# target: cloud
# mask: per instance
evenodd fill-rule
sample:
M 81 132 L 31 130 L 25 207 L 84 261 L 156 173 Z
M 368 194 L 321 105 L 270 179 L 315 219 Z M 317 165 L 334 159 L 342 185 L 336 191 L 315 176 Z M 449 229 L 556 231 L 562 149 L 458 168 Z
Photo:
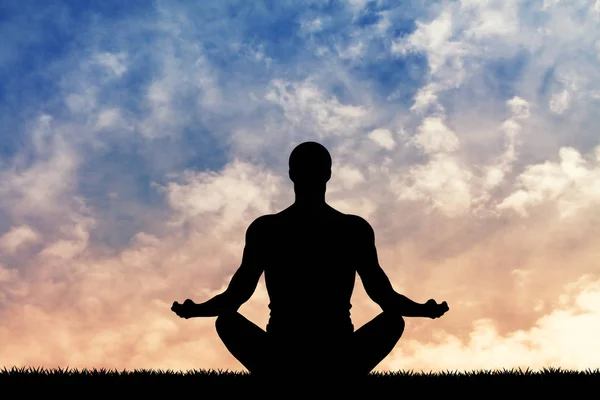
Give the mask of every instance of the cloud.
M 551 111 L 555 113 L 560 114 L 567 110 L 569 106 L 571 96 L 567 90 L 564 90 L 560 92 L 553 94 L 549 102 L 549 107 Z
M 309 20 L 305 20 L 301 22 L 301 28 L 307 32 L 310 33 L 319 31 L 324 28 L 323 27 L 326 22 L 321 18 L 317 18 L 319 17 Z
M 15 158 L 10 168 L 2 171 L 2 182 L 0 186 L 1 201 L 4 208 L 9 210 L 12 215 L 37 215 L 42 217 L 67 206 L 64 201 L 69 201 L 65 197 L 71 191 L 76 179 L 76 168 L 79 162 L 77 153 L 68 141 L 66 132 L 63 131 L 63 127 L 55 125 L 53 119 L 50 115 L 40 115 L 31 129 L 31 147 L 27 150 L 31 152 L 34 161 L 30 163 L 28 154 L 21 154 Z
M 435 154 L 425 166 L 412 167 L 407 182 L 396 182 L 395 187 L 399 192 L 398 198 L 402 200 L 431 200 L 431 208 L 440 210 L 450 216 L 460 215 L 468 211 L 471 205 L 471 191 L 469 182 L 472 178 L 471 172 L 460 166 L 455 159 L 445 154 Z
M 483 319 L 475 321 L 468 340 L 464 341 L 450 334 L 439 333 L 436 339 L 426 344 L 410 339 L 403 347 L 395 352 L 389 366 L 394 369 L 408 369 L 416 359 L 423 370 L 485 370 L 518 368 L 536 370 L 550 367 L 577 370 L 583 370 L 594 367 L 596 361 L 594 356 L 600 348 L 594 339 L 600 334 L 598 322 L 599 315 L 595 306 L 600 295 L 598 281 L 592 282 L 574 297 L 575 306 L 558 309 L 540 317 L 532 328 L 525 330 L 519 330 L 502 335 L 495 328 L 493 320 Z M 569 360 L 565 360 L 561 354 L 570 354 Z
M 192 170 L 182 175 L 183 183 L 169 182 L 165 188 L 169 205 L 185 220 L 206 214 L 218 215 L 218 224 L 211 227 L 216 232 L 246 222 L 250 215 L 265 214 L 272 212 L 272 198 L 278 194 L 281 179 L 268 171 L 261 171 L 250 164 L 239 161 L 233 161 L 221 173 L 209 172 L 194 173 Z
M 301 125 L 311 124 L 320 139 L 331 135 L 350 135 L 363 125 L 368 115 L 368 111 L 365 107 L 342 104 L 336 97 L 327 98 L 315 85 L 308 81 L 296 83 L 292 82 L 288 83 L 280 80 L 274 80 L 271 84 L 271 89 L 264 98 L 277 104 L 283 108 L 285 116 L 290 122 L 296 125 Z
M 529 103 L 525 100 L 517 96 L 516 96 L 511 99 L 507 101 L 507 105 L 509 106 L 514 116 L 521 119 L 526 118 L 530 116 Z
M 416 147 L 421 149 L 426 153 L 451 152 L 459 148 L 459 142 L 457 137 L 443 122 L 440 118 L 434 117 L 430 117 L 425 119 L 424 118 L 422 125 L 418 128 L 418 132 L 414 137 L 414 143 Z
M 600 170 L 598 166 L 600 162 L 600 147 L 595 148 L 595 157 L 591 160 L 585 160 L 575 148 L 564 147 L 559 150 L 560 162 L 547 161 L 542 164 L 530 165 L 518 178 L 519 188 L 498 204 L 498 209 L 512 209 L 523 215 L 527 215 L 527 209 L 543 203 L 554 202 L 561 218 L 567 217 L 597 204 L 600 200 Z
M 166 53 L 159 57 L 161 65 L 161 75 L 150 83 L 146 90 L 145 97 L 145 103 L 147 112 L 145 118 L 140 121 L 139 130 L 142 135 L 151 139 L 178 135 L 194 119 L 193 113 L 209 111 L 218 106 L 221 96 L 219 91 L 215 84 L 214 74 L 205 62 L 203 54 L 195 47 L 188 45 L 190 48 L 185 51 L 186 61 L 180 59 L 175 55 L 178 45 L 166 42 L 163 49 Z
M 421 88 L 420 88 L 414 98 L 414 102 L 411 107 L 411 111 L 417 111 L 426 110 L 430 106 L 436 104 L 438 99 L 437 92 L 439 90 L 438 85 L 431 83 Z
M 396 145 L 395 141 L 390 130 L 386 129 L 380 129 L 376 129 L 369 133 L 369 138 L 382 147 L 388 150 L 393 150 Z
M 102 52 L 104 53 L 97 54 L 95 58 L 98 63 L 109 70 L 115 75 L 119 77 L 124 74 L 127 70 L 127 54 L 122 52 L 115 54 L 108 52 Z
M 0 238 L 0 248 L 9 253 L 13 253 L 21 247 L 27 246 L 29 244 L 34 243 L 39 239 L 37 233 L 27 225 L 23 225 L 14 227 Z
M 333 169 L 332 173 L 335 173 L 337 178 L 341 181 L 343 186 L 347 188 L 351 188 L 358 184 L 363 182 L 365 178 L 363 174 L 357 169 L 352 166 L 348 165 L 341 165 Z

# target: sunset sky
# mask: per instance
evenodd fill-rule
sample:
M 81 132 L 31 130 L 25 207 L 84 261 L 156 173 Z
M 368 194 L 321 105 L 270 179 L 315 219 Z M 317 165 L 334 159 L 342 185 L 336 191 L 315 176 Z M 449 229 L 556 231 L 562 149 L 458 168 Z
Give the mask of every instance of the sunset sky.
M 559 367 L 577 369 L 600 368 L 600 0 L 322 1 L 121 1 L 87 2 L 76 0 L 47 2 L 1 1 L 0 11 L 0 365 L 91 368 L 216 369 L 244 370 L 218 339 L 212 318 L 184 320 L 169 310 L 173 301 L 204 301 L 223 291 L 240 264 L 246 228 L 258 216 L 283 210 L 295 200 L 287 164 L 290 151 L 302 141 L 317 141 L 328 147 L 334 162 L 325 200 L 340 211 L 362 216 L 374 227 L 380 263 L 396 290 L 417 301 L 447 301 L 451 310 L 439 320 L 408 318 L 404 335 L 392 353 L 375 370 L 456 370 Z M 262 277 L 255 294 L 239 311 L 264 328 L 268 319 L 268 298 Z M 351 315 L 356 329 L 380 312 L 357 280 Z

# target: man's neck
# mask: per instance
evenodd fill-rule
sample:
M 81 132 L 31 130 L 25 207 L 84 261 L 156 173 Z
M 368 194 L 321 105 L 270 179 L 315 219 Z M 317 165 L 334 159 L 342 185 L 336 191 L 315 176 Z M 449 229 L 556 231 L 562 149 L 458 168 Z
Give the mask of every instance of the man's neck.
M 325 202 L 325 198 L 324 194 L 317 196 L 303 196 L 297 194 L 295 198 L 294 206 L 298 209 L 307 210 L 322 210 L 328 207 L 327 203 Z

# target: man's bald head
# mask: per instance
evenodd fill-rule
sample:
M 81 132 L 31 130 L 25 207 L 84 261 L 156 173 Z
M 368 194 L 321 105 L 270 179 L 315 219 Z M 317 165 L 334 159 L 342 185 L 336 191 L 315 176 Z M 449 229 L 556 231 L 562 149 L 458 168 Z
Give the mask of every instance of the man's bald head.
M 322 145 L 318 143 L 309 141 L 302 143 L 295 147 L 290 156 L 289 161 L 289 169 L 290 179 L 297 184 L 322 184 L 326 182 L 330 179 L 331 173 L 332 159 L 327 149 Z

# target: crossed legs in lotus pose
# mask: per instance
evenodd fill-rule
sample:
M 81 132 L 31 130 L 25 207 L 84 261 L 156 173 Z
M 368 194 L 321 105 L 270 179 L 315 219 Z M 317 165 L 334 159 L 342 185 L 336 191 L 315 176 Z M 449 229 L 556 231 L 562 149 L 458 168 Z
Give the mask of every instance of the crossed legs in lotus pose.
M 383 312 L 356 331 L 345 337 L 334 338 L 320 346 L 318 340 L 308 339 L 304 342 L 302 336 L 286 337 L 278 337 L 266 332 L 237 312 L 220 315 L 216 321 L 216 331 L 230 353 L 253 374 L 270 374 L 279 371 L 286 373 L 292 370 L 304 370 L 308 373 L 312 373 L 321 366 L 326 366 L 330 369 L 327 374 L 333 370 L 356 376 L 365 376 L 383 360 L 392 350 L 404 331 L 405 323 L 401 316 Z M 327 337 L 326 331 L 322 337 Z

